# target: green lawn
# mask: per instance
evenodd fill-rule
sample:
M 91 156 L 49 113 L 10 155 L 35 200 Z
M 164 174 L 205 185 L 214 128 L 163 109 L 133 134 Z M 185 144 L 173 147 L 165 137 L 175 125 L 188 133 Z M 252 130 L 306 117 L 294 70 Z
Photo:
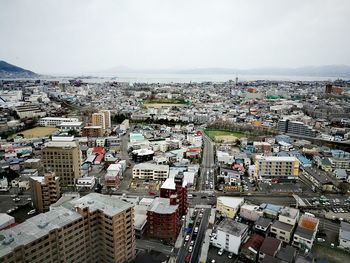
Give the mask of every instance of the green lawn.
M 239 138 L 246 136 L 244 134 L 239 132 L 235 132 L 220 130 L 204 130 L 205 134 L 210 137 L 213 141 L 215 141 L 215 137 L 222 136 L 233 136 Z

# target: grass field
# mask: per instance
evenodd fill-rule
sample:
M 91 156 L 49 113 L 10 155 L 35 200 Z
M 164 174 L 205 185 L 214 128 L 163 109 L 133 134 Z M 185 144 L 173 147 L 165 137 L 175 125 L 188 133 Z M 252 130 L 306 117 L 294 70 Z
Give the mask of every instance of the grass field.
M 53 133 L 58 130 L 57 128 L 47 127 L 36 127 L 31 129 L 30 129 L 19 132 L 18 134 L 23 134 L 25 138 L 31 138 L 42 137 L 47 136 Z M 17 135 L 16 133 L 15 137 Z
M 235 140 L 245 136 L 243 133 L 227 131 L 219 130 L 204 130 L 205 134 L 210 137 L 213 141 L 235 141 Z

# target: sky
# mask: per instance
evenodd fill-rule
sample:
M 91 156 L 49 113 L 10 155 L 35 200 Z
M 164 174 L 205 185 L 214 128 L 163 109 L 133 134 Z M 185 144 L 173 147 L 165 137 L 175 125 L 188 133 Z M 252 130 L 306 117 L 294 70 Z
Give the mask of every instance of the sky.
M 225 68 L 247 69 L 265 67 L 293 67 L 341 64 L 350 65 L 350 0 L 344 0 L 207 0 L 61 0 L 0 0 L 0 59 L 42 74 L 57 74 L 113 71 L 125 67 L 133 69 L 158 69 Z

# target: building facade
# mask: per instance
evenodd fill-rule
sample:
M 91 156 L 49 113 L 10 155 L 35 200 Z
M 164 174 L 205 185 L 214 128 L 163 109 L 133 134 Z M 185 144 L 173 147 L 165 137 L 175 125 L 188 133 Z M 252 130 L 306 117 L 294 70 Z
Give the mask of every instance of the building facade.
M 165 181 L 169 176 L 169 166 L 167 165 L 159 165 L 147 163 L 142 163 L 140 164 L 136 164 L 133 168 L 133 178 L 140 179 L 156 180 L 161 181 Z
M 269 157 L 263 156 L 257 156 L 255 163 L 255 169 L 254 174 L 255 178 L 260 179 L 297 179 L 299 174 L 299 165 L 300 163 L 298 159 L 294 157 L 290 157 L 268 156 Z
M 41 213 L 49 211 L 50 205 L 58 201 L 60 197 L 60 193 L 59 178 L 52 172 L 44 174 L 44 176 L 36 176 L 30 177 L 31 192 L 33 205 L 37 212 Z
M 117 198 L 92 193 L 81 198 L 73 200 L 48 212 L 33 217 L 14 227 L 0 232 L 3 240 L 0 246 L 0 261 L 12 263 L 29 262 L 35 263 L 48 262 L 115 262 L 120 263 L 133 261 L 135 254 L 135 246 L 134 213 L 133 206 Z
M 56 176 L 60 177 L 60 186 L 74 186 L 76 179 L 81 177 L 81 156 L 79 147 L 76 142 L 71 140 L 72 141 L 52 141 L 48 142 L 42 150 L 42 161 L 43 165 L 47 170 L 55 172 Z

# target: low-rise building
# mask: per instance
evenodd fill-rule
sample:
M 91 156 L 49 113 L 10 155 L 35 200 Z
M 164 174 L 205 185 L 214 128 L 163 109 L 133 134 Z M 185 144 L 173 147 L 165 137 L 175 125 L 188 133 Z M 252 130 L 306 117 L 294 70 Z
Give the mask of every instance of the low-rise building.
M 266 237 L 264 240 L 264 241 L 260 248 L 259 255 L 259 262 L 260 262 L 267 256 L 275 257 L 278 252 L 281 248 L 282 242 L 279 240 L 275 238 L 271 237 Z
M 259 217 L 257 221 L 255 222 L 254 227 L 255 232 L 256 232 L 263 235 L 263 236 L 267 236 L 268 232 L 269 234 L 271 223 L 272 225 L 272 219 L 263 217 Z
M 44 117 L 39 120 L 38 123 L 40 126 L 51 127 L 58 127 L 63 123 L 69 124 L 70 123 L 75 123 L 79 122 L 78 118 L 73 118 L 55 117 Z
M 169 174 L 169 166 L 167 165 L 159 165 L 147 163 L 139 163 L 141 164 L 136 164 L 133 168 L 133 178 L 137 179 L 141 179 L 146 180 L 144 179 L 153 180 L 164 181 L 168 178 Z
M 236 215 L 241 205 L 243 205 L 244 201 L 244 199 L 243 198 L 229 197 L 223 196 L 221 196 L 217 198 L 217 204 L 216 209 L 222 216 L 227 217 L 233 219 Z
M 219 248 L 223 248 L 226 251 L 234 253 L 236 255 L 238 255 L 240 246 L 245 241 L 248 236 L 248 226 L 244 224 L 235 221 L 227 218 L 220 222 L 217 228 L 217 233 L 216 237 L 212 240 L 212 245 Z
M 293 227 L 298 222 L 299 218 L 299 209 L 297 209 L 289 207 L 285 207 L 281 209 L 280 212 L 278 219 L 281 222 L 292 225 Z
M 311 249 L 315 239 L 317 231 L 318 231 L 319 219 L 313 216 L 304 214 L 300 218 L 298 226 L 295 231 L 293 239 L 293 245 L 300 248 L 306 248 Z
M 291 179 L 297 179 L 299 174 L 299 164 L 300 164 L 299 160 L 295 157 L 268 156 L 257 156 L 255 163 L 255 170 L 254 174 L 255 178 L 260 179 L 276 179 L 280 180 Z
M 248 240 L 248 241 L 243 244 L 241 248 L 241 254 L 246 258 L 252 262 L 256 262 L 258 258 L 258 254 L 261 246 L 264 240 L 264 237 L 260 236 L 262 235 L 254 234 Z
M 286 243 L 289 243 L 291 238 L 294 227 L 292 225 L 278 221 L 275 221 L 272 225 L 270 235 Z

